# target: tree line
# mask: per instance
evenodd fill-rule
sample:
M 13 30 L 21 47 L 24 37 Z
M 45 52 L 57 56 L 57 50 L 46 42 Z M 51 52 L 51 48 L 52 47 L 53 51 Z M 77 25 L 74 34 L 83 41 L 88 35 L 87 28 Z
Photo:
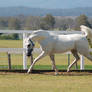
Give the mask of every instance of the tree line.
M 92 18 L 89 18 L 85 15 L 84 14 L 77 17 L 71 17 L 55 16 L 50 15 L 52 14 L 47 14 L 47 15 L 42 17 L 38 16 L 29 16 L 27 17 L 22 15 L 14 17 L 0 17 L 0 29 L 9 29 L 13 30 L 11 29 L 19 30 L 23 29 L 26 30 L 24 29 L 29 30 L 35 30 L 40 29 L 49 30 L 53 29 L 54 30 L 66 30 L 70 29 L 79 30 L 79 26 L 81 25 L 85 25 L 91 27 L 92 27 Z
M 47 30 L 69 30 L 67 31 L 76 30 L 80 30 L 80 25 L 85 25 L 92 28 L 92 20 L 91 16 L 90 18 L 83 14 L 79 16 L 75 17 L 71 17 L 57 16 L 53 16 L 50 14 L 48 14 L 45 16 L 40 17 L 42 16 L 23 16 L 23 15 L 12 17 L 0 17 L 0 29 L 7 30 L 7 29 L 14 30 L 36 30 L 40 29 Z M 17 39 L 18 38 L 17 34 L 12 34 L 14 35 L 9 38 L 13 37 L 11 38 L 15 39 L 15 38 Z M 5 37 L 4 35 L 2 38 L 1 36 L 2 39 L 3 37 L 5 38 Z M 6 37 L 8 39 L 9 37 L 8 35 L 8 38 Z

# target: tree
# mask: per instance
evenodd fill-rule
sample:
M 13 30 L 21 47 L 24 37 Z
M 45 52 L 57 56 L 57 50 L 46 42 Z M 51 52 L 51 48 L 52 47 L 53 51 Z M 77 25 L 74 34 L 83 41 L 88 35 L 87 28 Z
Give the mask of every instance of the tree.
M 7 18 L 0 17 L 0 29 L 5 29 L 3 28 L 7 27 L 8 21 L 7 23 Z
M 13 17 L 8 20 L 8 25 L 9 29 L 13 29 L 12 30 L 14 29 L 16 30 L 20 29 L 20 23 L 19 19 Z M 10 38 L 15 39 L 17 39 L 15 40 L 19 39 L 19 35 L 17 34 L 13 34 L 11 35 L 12 37 Z
M 90 27 L 91 27 L 90 22 L 89 24 L 88 17 L 87 16 L 83 14 L 84 15 L 80 15 L 80 16 L 76 18 L 76 27 L 74 27 L 78 30 L 80 30 L 80 25 L 84 25 Z
M 40 29 L 40 17 L 38 16 L 31 16 L 27 17 L 27 18 L 25 22 L 25 29 L 30 30 L 35 30 Z
M 8 20 L 8 25 L 9 29 L 16 29 L 16 30 L 20 29 L 20 21 L 16 18 L 13 17 Z
M 43 29 L 47 29 L 45 30 L 49 29 L 53 29 L 54 28 L 55 20 L 55 19 L 52 15 L 48 14 L 46 16 L 42 18 L 42 23 L 41 21 L 40 28 Z
M 76 27 L 77 28 L 75 29 L 80 30 L 80 25 L 84 25 L 91 28 L 91 25 L 89 21 L 88 22 L 88 17 L 85 15 L 80 15 L 80 16 L 76 18 L 76 24 L 77 22 Z M 88 39 L 90 47 L 91 46 L 92 48 L 92 45 L 90 39 Z

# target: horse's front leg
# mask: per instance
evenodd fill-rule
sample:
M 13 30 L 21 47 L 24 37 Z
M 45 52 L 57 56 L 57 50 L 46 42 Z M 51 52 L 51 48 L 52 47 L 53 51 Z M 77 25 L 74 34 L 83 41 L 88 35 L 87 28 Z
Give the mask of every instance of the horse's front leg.
M 33 61 L 33 54 L 31 54 L 30 59 L 31 59 L 30 62 L 31 60 L 30 65 L 32 65 Z
M 31 72 L 34 65 L 37 61 L 47 55 L 46 54 L 44 51 L 33 61 L 33 62 L 31 66 L 29 68 L 27 72 L 28 73 L 30 73 Z
M 30 63 L 31 66 L 33 62 L 34 57 L 33 59 L 33 54 L 31 54 L 30 59 L 31 62 Z M 33 71 L 33 68 L 32 69 Z
M 55 75 L 58 75 L 58 71 L 56 67 L 55 62 L 54 55 L 50 55 L 50 58 L 52 62 L 52 65 L 55 71 Z

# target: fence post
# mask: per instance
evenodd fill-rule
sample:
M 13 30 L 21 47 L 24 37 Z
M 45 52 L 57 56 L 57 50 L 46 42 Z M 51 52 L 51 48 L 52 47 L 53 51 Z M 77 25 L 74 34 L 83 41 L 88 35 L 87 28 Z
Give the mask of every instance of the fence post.
M 11 70 L 11 55 L 12 54 L 8 53 L 8 69 Z
M 27 69 L 27 59 L 25 47 L 25 43 L 24 40 L 27 36 L 27 34 L 25 33 L 23 33 L 23 68 L 24 70 Z
M 70 53 L 68 53 L 68 67 L 70 64 Z
M 80 55 L 80 70 L 84 70 L 84 56 Z

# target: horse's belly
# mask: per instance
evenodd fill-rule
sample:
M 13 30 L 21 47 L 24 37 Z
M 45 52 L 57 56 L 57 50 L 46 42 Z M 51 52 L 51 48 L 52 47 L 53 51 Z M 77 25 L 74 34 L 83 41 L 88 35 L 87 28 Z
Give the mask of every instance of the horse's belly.
M 56 45 L 55 49 L 54 50 L 55 53 L 63 53 L 71 50 L 74 49 L 74 43 L 72 41 L 71 43 L 67 43 L 61 44 L 60 43 Z

